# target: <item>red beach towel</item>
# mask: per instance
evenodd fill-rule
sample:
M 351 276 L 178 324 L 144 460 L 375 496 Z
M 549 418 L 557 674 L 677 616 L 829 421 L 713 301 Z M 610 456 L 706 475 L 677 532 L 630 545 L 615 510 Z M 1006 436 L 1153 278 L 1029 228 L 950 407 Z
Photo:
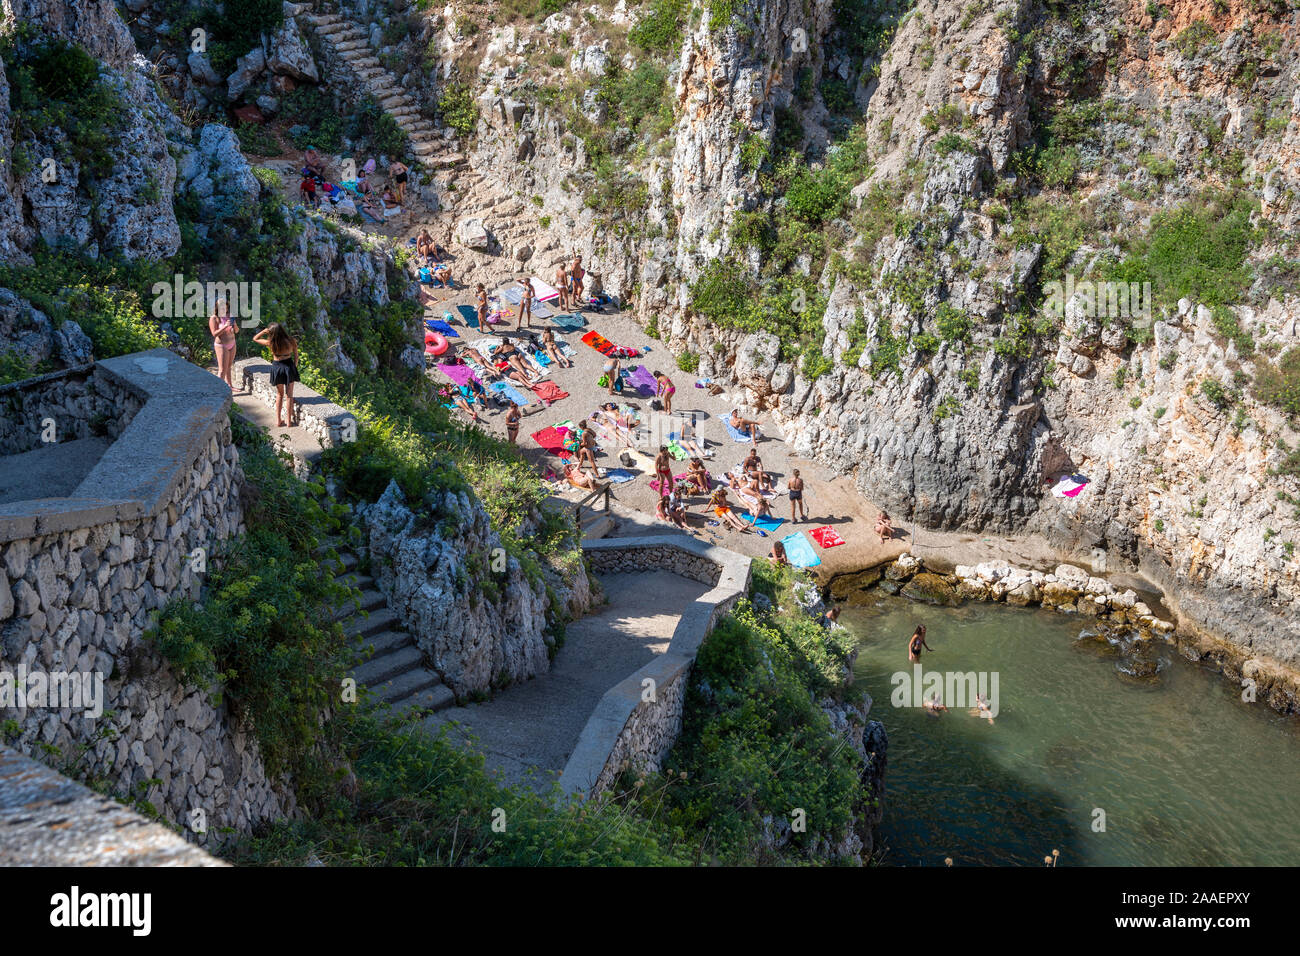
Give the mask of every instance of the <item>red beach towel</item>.
M 569 397 L 569 394 L 558 387 L 554 382 L 548 381 L 542 381 L 533 386 L 534 393 L 543 401 L 550 403 Z
M 570 454 L 564 447 L 560 432 L 551 425 L 532 434 L 532 438 L 546 451 L 563 459 L 567 460 Z
M 823 548 L 829 548 L 845 544 L 844 540 L 832 526 L 823 526 L 813 530 L 811 534 L 817 544 Z

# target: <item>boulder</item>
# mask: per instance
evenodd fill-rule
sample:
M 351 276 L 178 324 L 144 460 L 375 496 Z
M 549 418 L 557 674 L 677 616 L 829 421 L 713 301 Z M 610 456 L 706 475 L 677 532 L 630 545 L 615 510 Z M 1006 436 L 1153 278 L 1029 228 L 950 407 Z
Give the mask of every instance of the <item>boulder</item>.
M 909 553 L 904 553 L 892 564 L 887 567 L 885 573 L 886 580 L 896 582 L 906 581 L 921 569 L 920 562 Z
M 207 86 L 219 86 L 222 82 L 222 78 L 213 67 L 206 53 L 200 52 L 191 52 L 186 61 L 191 75 L 197 83 Z
M 491 244 L 491 236 L 481 218 L 476 217 L 463 220 L 458 224 L 456 231 L 456 241 L 469 248 L 484 251 L 490 250 Z
M 1082 569 L 1072 565 L 1062 564 L 1056 567 L 1054 575 L 1058 583 L 1063 587 L 1077 591 L 1085 591 L 1088 586 L 1090 575 Z
M 923 571 L 914 575 L 901 589 L 901 595 L 911 600 L 939 606 L 952 607 L 961 604 L 956 589 L 943 576 L 930 572 Z
M 227 96 L 230 101 L 238 100 L 249 88 L 263 72 L 266 67 L 266 58 L 260 46 L 236 60 L 236 69 L 227 80 Z
M 319 71 L 293 20 L 287 18 L 281 29 L 271 38 L 271 54 L 266 61 L 266 66 L 273 74 L 287 76 L 298 82 L 318 83 L 320 79 Z

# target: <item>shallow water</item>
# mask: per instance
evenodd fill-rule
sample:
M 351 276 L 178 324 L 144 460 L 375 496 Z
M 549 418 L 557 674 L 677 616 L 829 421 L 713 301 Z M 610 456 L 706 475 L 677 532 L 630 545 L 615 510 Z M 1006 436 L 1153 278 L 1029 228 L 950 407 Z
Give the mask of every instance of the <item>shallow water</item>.
M 861 642 L 854 675 L 874 700 L 871 716 L 884 722 L 889 736 L 886 809 L 880 833 L 886 865 L 943 865 L 947 856 L 955 864 L 1040 865 L 1053 850 L 1060 851 L 1059 865 L 1296 865 L 1300 859 L 1300 720 L 1279 717 L 1264 704 L 1244 704 L 1240 685 L 1181 658 L 1173 648 L 1156 641 L 1125 650 L 1100 639 L 1078 639 L 1090 621 L 1053 612 L 974 603 L 958 609 L 931 608 L 881 593 L 867 607 L 846 607 L 841 620 Z M 891 703 L 895 672 L 915 675 L 907 656 L 907 640 L 918 623 L 926 623 L 933 654 L 922 652 L 923 672 L 985 672 L 989 691 L 996 672 L 998 712 L 992 725 L 959 706 L 939 715 Z

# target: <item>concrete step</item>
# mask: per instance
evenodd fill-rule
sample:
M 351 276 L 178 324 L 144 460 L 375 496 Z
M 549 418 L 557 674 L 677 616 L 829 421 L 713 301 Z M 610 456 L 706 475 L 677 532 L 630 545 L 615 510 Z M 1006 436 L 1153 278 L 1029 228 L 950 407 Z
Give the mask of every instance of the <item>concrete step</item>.
M 423 655 L 414 645 L 409 645 L 384 655 L 374 657 L 354 670 L 353 675 L 360 684 L 370 687 L 389 681 L 416 668 L 422 669 Z
M 356 639 L 352 644 L 355 648 L 368 651 L 367 659 L 382 656 L 407 646 L 415 646 L 412 636 L 406 631 L 391 630 Z
M 600 515 L 597 520 L 583 523 L 583 540 L 597 540 L 606 536 L 614 529 L 616 523 L 614 519 L 608 516 Z
M 393 708 L 400 714 L 416 708 L 433 711 L 440 711 L 455 705 L 454 692 L 441 683 L 435 683 L 431 686 L 418 689 L 400 697 L 395 696 L 402 691 L 398 685 L 410 675 L 403 675 L 389 684 L 381 685 L 379 692 L 384 699 L 392 704 Z M 426 674 L 436 681 L 436 676 L 430 671 L 412 671 L 411 675 Z
M 360 611 L 372 613 L 385 606 L 386 601 L 382 593 L 373 588 L 362 589 L 358 587 L 359 594 L 359 604 L 349 601 L 336 611 L 334 619 L 340 620 L 354 616 Z
M 401 620 L 386 606 L 367 616 L 357 615 L 345 625 L 344 630 L 345 636 L 350 639 L 362 638 L 377 634 L 385 630 L 401 628 Z

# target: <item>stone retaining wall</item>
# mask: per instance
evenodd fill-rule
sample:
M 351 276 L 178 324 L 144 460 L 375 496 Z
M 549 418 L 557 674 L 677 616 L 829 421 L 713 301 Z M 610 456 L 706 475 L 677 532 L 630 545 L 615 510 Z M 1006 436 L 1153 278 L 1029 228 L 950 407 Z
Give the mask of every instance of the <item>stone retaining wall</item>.
M 12 719 L 19 731 L 6 742 L 73 776 L 102 780 L 114 794 L 144 798 L 166 818 L 184 826 L 203 822 L 209 835 L 226 826 L 246 833 L 255 822 L 284 816 L 293 806 L 266 778 L 255 740 L 234 726 L 225 708 L 212 705 L 208 693 L 182 685 L 171 668 L 144 638 L 151 614 L 176 597 L 195 595 L 217 543 L 244 530 L 240 496 L 244 481 L 229 422 L 230 392 L 217 378 L 163 349 L 98 362 L 92 380 L 112 382 L 117 394 L 143 397 L 128 424 L 69 498 L 0 504 L 0 670 L 11 677 L 74 671 L 102 680 L 102 716 L 94 717 L 87 706 L 52 707 L 38 701 L 0 700 L 0 724 Z
M 559 779 L 563 793 L 593 796 L 608 790 L 625 768 L 656 772 L 681 732 L 686 686 L 698 649 L 715 625 L 747 591 L 753 559 L 685 536 L 669 538 L 656 536 L 604 539 L 584 543 L 584 553 L 593 570 L 605 573 L 668 570 L 714 587 L 682 611 L 667 651 L 609 690 L 596 705 Z
M 92 365 L 62 371 L 0 386 L 0 455 L 18 454 L 37 448 L 47 440 L 46 420 L 53 421 L 53 441 L 57 443 L 99 436 L 116 439 L 144 404 L 144 396 L 118 377 L 104 373 L 100 367 Z

